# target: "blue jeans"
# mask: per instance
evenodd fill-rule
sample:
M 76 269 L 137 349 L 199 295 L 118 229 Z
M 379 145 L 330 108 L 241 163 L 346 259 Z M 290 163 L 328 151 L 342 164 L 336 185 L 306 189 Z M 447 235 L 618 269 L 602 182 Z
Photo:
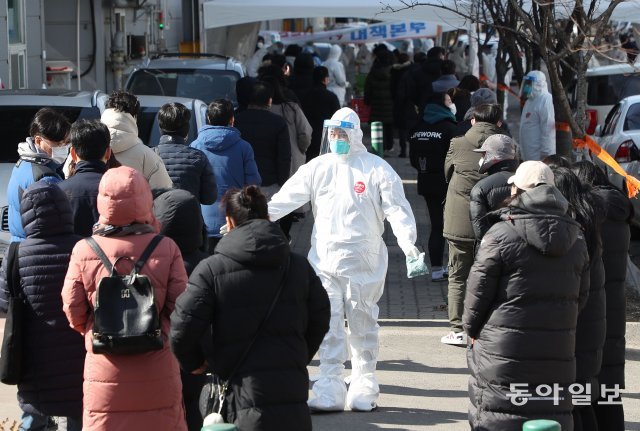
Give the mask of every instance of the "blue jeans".
M 35 414 L 23 413 L 21 417 L 22 422 L 18 431 L 47 431 L 47 427 L 49 416 Z M 66 430 L 69 431 L 82 431 L 82 417 L 72 418 L 68 417 L 65 418 L 67 423 Z

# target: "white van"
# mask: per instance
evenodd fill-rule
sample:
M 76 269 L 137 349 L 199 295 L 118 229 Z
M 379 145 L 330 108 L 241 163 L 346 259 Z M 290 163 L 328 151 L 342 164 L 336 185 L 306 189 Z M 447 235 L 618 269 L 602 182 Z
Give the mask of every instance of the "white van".
M 586 113 L 588 122 L 586 126 L 586 130 L 587 134 L 594 134 L 597 126 L 604 127 L 605 120 L 607 115 L 613 106 L 621 100 L 629 96 L 640 94 L 640 62 L 633 65 L 623 63 L 611 65 L 601 66 L 588 69 L 586 73 L 587 87 Z

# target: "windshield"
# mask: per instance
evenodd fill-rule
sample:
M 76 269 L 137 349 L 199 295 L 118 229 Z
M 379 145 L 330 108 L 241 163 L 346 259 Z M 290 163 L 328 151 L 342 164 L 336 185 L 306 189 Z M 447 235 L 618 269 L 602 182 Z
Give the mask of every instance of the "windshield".
M 237 72 L 226 70 L 198 69 L 174 69 L 168 70 L 142 69 L 133 73 L 127 85 L 127 90 L 138 95 L 157 95 L 200 99 L 208 104 L 216 99 L 225 98 L 237 104 L 235 85 L 240 76 Z
M 23 106 L 0 106 L 0 134 L 3 140 L 3 145 L 0 146 L 0 162 L 5 163 L 15 163 L 18 159 L 17 147 L 20 142 L 24 142 L 29 135 L 29 127 L 32 120 L 36 113 L 41 107 Z M 64 114 L 70 122 L 74 122 L 78 119 L 100 119 L 100 110 L 96 107 L 89 107 L 85 108 L 77 107 L 60 107 L 54 106 L 52 108 Z

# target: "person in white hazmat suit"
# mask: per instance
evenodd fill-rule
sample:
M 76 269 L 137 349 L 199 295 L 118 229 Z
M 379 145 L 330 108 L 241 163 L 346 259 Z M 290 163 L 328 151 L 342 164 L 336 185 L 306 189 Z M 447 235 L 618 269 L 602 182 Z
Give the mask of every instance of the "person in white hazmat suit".
M 313 386 L 313 395 L 308 403 L 311 410 L 330 411 L 342 411 L 346 407 L 355 411 L 370 411 L 375 408 L 380 389 L 374 374 L 379 350 L 377 318 L 379 310 L 377 303 L 383 292 L 388 262 L 387 248 L 382 238 L 385 217 L 389 222 L 400 246 L 409 260 L 424 257 L 414 245 L 416 238 L 415 220 L 409 203 L 405 197 L 401 178 L 383 159 L 368 152 L 363 144 L 359 118 L 353 110 L 343 107 L 325 122 L 321 155 L 301 167 L 272 198 L 269 204 L 269 219 L 275 221 L 310 201 L 315 220 L 308 259 L 325 287 L 331 302 L 331 315 L 330 328 L 319 349 L 320 365 L 320 376 Z M 348 358 L 348 344 L 351 349 L 352 372 L 348 392 L 342 376 L 345 362 Z M 345 331 L 344 319 L 346 313 L 349 331 Z
M 340 60 L 342 55 L 342 50 L 340 46 L 336 45 L 332 45 L 327 60 L 322 65 L 328 69 L 329 73 L 329 82 L 326 88 L 337 96 L 340 106 L 344 106 L 345 102 L 346 90 L 347 82 L 345 69 L 343 64 Z
M 523 79 L 521 97 L 526 99 L 521 115 L 519 140 L 521 157 L 522 161 L 540 161 L 547 156 L 556 154 L 556 144 L 555 115 L 552 97 L 547 88 L 546 76 L 540 71 L 530 71 Z

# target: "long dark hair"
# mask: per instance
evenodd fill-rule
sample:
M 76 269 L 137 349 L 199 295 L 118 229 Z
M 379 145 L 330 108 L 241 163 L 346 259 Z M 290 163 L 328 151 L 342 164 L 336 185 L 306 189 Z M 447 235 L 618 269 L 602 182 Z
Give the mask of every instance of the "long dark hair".
M 287 86 L 284 74 L 281 68 L 272 64 L 260 67 L 258 71 L 258 78 L 263 81 L 270 83 L 274 91 L 272 103 L 275 104 L 281 104 L 293 101 L 287 96 L 286 86 Z
M 236 189 L 231 189 L 227 191 L 219 203 L 225 207 L 226 216 L 230 217 L 234 222 L 236 226 L 252 219 L 269 219 L 267 201 L 268 200 L 257 185 L 245 186 L 242 190 Z
M 586 184 L 582 184 L 579 178 L 570 169 L 561 167 L 553 169 L 555 185 L 560 191 L 569 203 L 569 215 L 577 221 L 581 226 L 585 234 L 589 255 L 592 256 L 600 242 L 600 226 L 602 219 L 600 216 L 602 208 L 599 198 L 591 191 L 591 187 Z
M 609 186 L 611 185 L 606 175 L 603 170 L 590 161 L 584 160 L 583 161 L 579 161 L 573 164 L 572 170 L 583 184 L 587 184 L 591 186 Z

